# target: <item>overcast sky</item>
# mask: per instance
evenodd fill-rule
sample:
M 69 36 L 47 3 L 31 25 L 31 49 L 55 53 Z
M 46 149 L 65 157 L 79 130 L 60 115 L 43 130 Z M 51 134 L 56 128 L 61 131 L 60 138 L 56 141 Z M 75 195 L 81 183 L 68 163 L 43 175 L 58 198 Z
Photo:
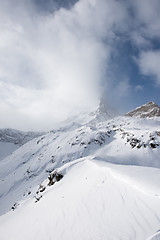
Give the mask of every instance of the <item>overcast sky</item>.
M 57 124 L 74 115 L 93 110 L 97 107 L 101 98 L 120 112 L 124 112 L 152 100 L 160 104 L 160 66 L 160 0 L 154 0 L 69 0 L 5 0 L 0 0 L 0 123 L 0 128 L 7 127 L 25 130 L 44 130 L 53 129 Z

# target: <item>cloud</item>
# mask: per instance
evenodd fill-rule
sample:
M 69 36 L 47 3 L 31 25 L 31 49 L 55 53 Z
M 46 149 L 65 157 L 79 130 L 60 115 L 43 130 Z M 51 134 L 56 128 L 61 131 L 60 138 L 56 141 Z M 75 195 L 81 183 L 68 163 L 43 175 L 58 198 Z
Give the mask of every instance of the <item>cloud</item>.
M 115 88 L 113 93 L 114 93 L 115 96 L 117 96 L 117 101 L 119 100 L 124 96 L 128 96 L 131 89 L 131 87 L 129 83 L 129 80 L 128 79 L 124 79 L 124 80 L 119 82 Z
M 146 48 L 152 47 L 153 43 L 152 44 L 153 38 L 159 38 L 160 36 L 160 23 L 159 25 L 160 19 L 160 13 L 159 15 L 160 9 L 160 4 L 159 0 L 152 0 L 154 1 L 146 0 L 133 0 L 135 1 L 130 0 L 129 2 L 128 0 L 128 8 L 130 8 L 132 13 L 131 20 L 132 20 L 131 25 L 132 23 L 131 29 L 130 36 L 135 45 L 141 48 L 141 49 Z
M 159 13 L 160 9 L 160 5 L 159 0 L 153 0 L 152 2 L 149 0 L 136 0 L 131 2 L 134 2 L 132 3 L 135 8 L 137 18 L 137 22 L 139 22 L 139 26 L 140 24 L 143 30 L 143 26 L 151 35 L 152 36 L 159 36 L 160 34 L 160 28 L 159 23 L 160 17 Z
M 129 75 L 131 60 L 135 57 L 140 56 L 138 63 L 142 74 L 147 75 L 154 75 L 158 84 L 159 82 L 159 74 L 156 63 L 159 58 L 157 52 L 153 50 L 153 39 L 157 39 L 160 35 L 159 22 L 159 0 L 137 0 L 80 0 L 66 9 L 56 5 L 54 0 L 47 1 L 44 7 L 44 1 L 28 0 L 8 0 L 4 1 L 0 0 L 0 86 L 0 108 L 1 114 L 0 127 L 12 127 L 26 130 L 30 129 L 39 130 L 47 130 L 56 127 L 59 123 L 72 116 L 79 115 L 83 112 L 93 111 L 98 105 L 102 95 L 107 93 L 107 99 L 111 101 L 113 100 L 119 104 L 128 97 L 132 90 L 140 90 L 138 80 L 134 84 Z M 129 42 L 137 50 L 135 56 L 130 56 L 131 52 L 127 48 Z M 149 52 L 153 62 L 147 60 Z
M 159 66 L 160 58 L 160 51 L 150 51 L 152 50 L 144 52 L 141 53 L 139 58 L 138 61 L 139 66 L 142 74 L 147 76 L 151 76 L 154 81 L 160 86 L 160 70 Z
M 155 81 L 158 87 L 160 86 L 160 73 L 158 65 L 158 63 L 160 60 L 159 42 L 160 34 L 160 13 L 159 15 L 160 9 L 160 4 L 159 0 L 152 0 L 154 1 L 146 0 L 136 0 L 134 1 L 129 1 L 129 6 L 131 7 L 132 11 L 133 26 L 131 27 L 131 31 L 129 32 L 129 36 L 131 41 L 134 46 L 138 48 L 137 50 L 136 48 L 137 53 L 135 57 L 135 61 L 137 64 L 142 75 L 148 76 L 151 80 Z M 135 90 L 140 90 L 140 88 L 135 86 Z
M 37 9 L 35 4 L 31 1 L 23 1 L 17 0 L 13 3 L 11 0 L 1 1 L 0 20 L 0 90 L 3 95 L 1 95 L 1 114 L 0 127 L 12 127 L 22 129 L 47 129 L 54 128 L 59 122 L 63 121 L 70 116 L 73 112 L 78 114 L 82 111 L 92 111 L 97 105 L 99 101 L 102 89 L 101 85 L 113 47 L 112 43 L 116 37 L 115 32 L 123 29 L 123 23 L 126 14 L 125 9 L 118 1 L 114 0 L 104 1 L 106 0 L 81 0 L 68 10 L 63 8 L 58 9 L 53 12 L 42 12 Z M 7 123 L 5 120 L 7 115 Z
M 136 85 L 135 88 L 135 92 L 138 92 L 143 90 L 143 86 L 141 85 Z

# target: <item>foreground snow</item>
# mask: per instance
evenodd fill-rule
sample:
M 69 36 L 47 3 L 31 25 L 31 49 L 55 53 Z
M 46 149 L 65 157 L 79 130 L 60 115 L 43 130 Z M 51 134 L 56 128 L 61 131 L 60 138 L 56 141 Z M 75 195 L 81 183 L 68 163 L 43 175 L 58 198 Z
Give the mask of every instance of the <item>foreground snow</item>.
M 48 239 L 64 240 L 93 239 L 108 240 L 112 239 L 133 240 L 159 239 L 160 219 L 160 129 L 160 118 L 148 119 L 144 119 L 125 117 L 119 117 L 111 120 L 101 122 L 97 121 L 92 121 L 84 125 L 69 125 L 58 130 L 52 131 L 39 137 L 35 138 L 18 149 L 6 158 L 0 161 L 0 215 L 0 239 L 5 240 L 16 239 L 31 240 L 36 238 L 41 240 Z M 52 186 L 50 186 L 48 177 L 56 171 L 61 173 L 64 177 Z
M 60 181 L 49 187 L 44 192 L 41 200 L 36 203 L 34 198 L 27 201 L 21 202 L 21 206 L 14 211 L 2 216 L 0 220 L 0 232 L 2 240 L 10 240 L 14 239 L 19 240 L 37 239 L 42 240 L 46 239 L 67 240 L 72 239 L 77 240 L 86 239 L 84 240 L 120 239 L 127 240 L 132 239 L 141 240 L 146 239 L 160 228 L 160 188 L 159 184 L 160 178 L 160 169 L 140 167 L 126 166 L 118 166 L 97 160 L 84 158 L 77 161 L 75 163 L 69 164 L 59 169 L 64 174 L 64 178 Z M 148 173 L 151 177 L 148 180 Z M 152 180 L 152 176 L 155 178 Z
M 153 235 L 146 240 L 160 240 L 160 231 L 157 232 Z

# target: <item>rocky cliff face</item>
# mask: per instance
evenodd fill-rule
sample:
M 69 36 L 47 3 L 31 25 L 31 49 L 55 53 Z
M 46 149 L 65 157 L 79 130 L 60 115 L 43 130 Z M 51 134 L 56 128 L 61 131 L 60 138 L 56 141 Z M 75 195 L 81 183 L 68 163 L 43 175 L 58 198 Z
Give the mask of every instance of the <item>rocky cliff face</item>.
M 130 112 L 129 111 L 126 115 L 125 113 L 125 116 L 131 116 L 129 117 L 135 116 L 133 117 L 148 118 L 156 117 L 160 116 L 160 107 L 155 103 L 151 101 L 152 102 L 148 102 L 148 103 L 141 106 L 135 109 Z

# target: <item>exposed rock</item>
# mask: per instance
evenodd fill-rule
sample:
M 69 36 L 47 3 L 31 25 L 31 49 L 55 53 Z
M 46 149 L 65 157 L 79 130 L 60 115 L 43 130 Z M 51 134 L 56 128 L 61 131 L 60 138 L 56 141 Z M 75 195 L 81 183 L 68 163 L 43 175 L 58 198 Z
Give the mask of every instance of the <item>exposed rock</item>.
M 63 177 L 63 175 L 62 174 L 55 171 L 56 172 L 51 173 L 48 178 L 49 180 L 48 186 L 51 186 L 52 185 L 56 182 L 60 181 Z
M 137 108 L 132 111 L 127 113 L 126 115 L 125 113 L 125 116 L 129 116 L 131 117 L 133 116 L 143 118 L 149 118 L 157 116 L 157 117 L 160 116 L 160 107 L 155 103 L 151 101 L 152 102 L 148 102 L 148 103 L 141 106 Z
M 35 196 L 35 200 L 36 198 L 35 203 L 37 203 L 39 201 L 41 201 L 39 200 L 43 197 L 41 195 L 39 196 Z
M 11 209 L 14 211 L 17 207 L 19 204 L 18 203 L 14 203 Z
M 150 143 L 151 148 L 155 148 L 160 145 L 155 143 Z

